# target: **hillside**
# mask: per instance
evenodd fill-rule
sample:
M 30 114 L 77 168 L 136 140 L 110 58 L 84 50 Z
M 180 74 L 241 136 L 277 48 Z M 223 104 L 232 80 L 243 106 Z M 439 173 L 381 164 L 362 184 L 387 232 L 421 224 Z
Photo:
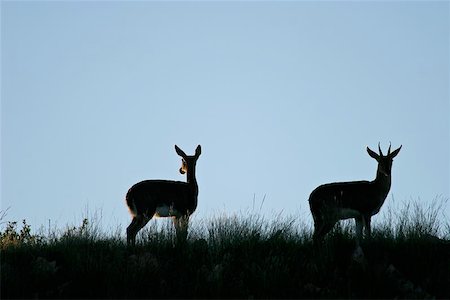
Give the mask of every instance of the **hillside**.
M 335 228 L 320 248 L 313 248 L 310 230 L 297 225 L 291 220 L 271 222 L 255 215 L 247 217 L 227 216 L 217 217 L 191 229 L 188 240 L 183 245 L 174 245 L 174 233 L 170 226 L 157 229 L 150 226 L 143 231 L 136 247 L 127 247 L 123 236 L 116 234 L 103 234 L 86 218 L 79 227 L 68 228 L 61 232 L 44 235 L 32 234 L 25 220 L 21 226 L 10 222 L 1 233 L 1 298 L 256 298 L 450 298 L 450 230 L 441 226 L 433 216 L 425 211 L 410 210 L 413 215 L 393 223 L 389 222 L 374 227 L 372 239 L 364 241 L 362 245 L 364 256 L 356 251 L 352 230 L 353 223 L 346 223 Z

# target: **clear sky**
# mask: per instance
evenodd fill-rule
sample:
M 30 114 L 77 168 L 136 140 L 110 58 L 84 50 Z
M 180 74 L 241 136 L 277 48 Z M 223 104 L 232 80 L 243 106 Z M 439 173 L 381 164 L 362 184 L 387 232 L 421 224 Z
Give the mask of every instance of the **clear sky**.
M 101 209 L 103 226 L 128 225 L 130 218 L 124 200 L 128 187 L 144 179 L 186 180 L 178 171 L 181 162 L 174 149 L 175 143 L 191 155 L 198 144 L 202 144 L 202 154 L 196 167 L 200 192 L 196 218 L 200 219 L 219 213 L 238 213 L 252 208 L 255 198 L 256 208 L 273 219 L 280 215 L 294 215 L 312 224 L 307 200 L 311 191 L 320 184 L 339 181 L 373 180 L 377 164 L 366 152 L 366 145 L 376 150 L 379 141 L 385 151 L 391 140 L 393 148 L 404 146 L 394 161 L 392 187 L 386 203 L 419 200 L 427 204 L 436 197 L 449 198 L 450 175 L 449 38 L 449 1 L 335 2 L 267 2 L 177 2 L 1 1 L 1 210 L 10 207 L 6 220 L 26 219 L 34 226 L 51 224 L 78 224 L 87 208 L 92 213 Z M 450 219 L 449 206 L 443 214 Z

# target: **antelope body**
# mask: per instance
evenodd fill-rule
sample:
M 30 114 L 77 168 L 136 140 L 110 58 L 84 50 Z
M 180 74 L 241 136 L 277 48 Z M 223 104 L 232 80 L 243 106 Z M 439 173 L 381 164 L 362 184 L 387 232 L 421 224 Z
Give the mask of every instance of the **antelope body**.
M 129 190 L 126 196 L 126 202 L 132 216 L 132 221 L 127 230 L 127 244 L 135 244 L 135 239 L 138 232 L 141 229 L 151 220 L 153 216 L 160 217 L 172 217 L 177 234 L 177 238 L 182 239 L 186 239 L 189 217 L 195 210 L 197 206 L 198 191 L 198 187 L 195 175 L 196 162 L 202 152 L 200 144 L 196 149 L 195 155 L 191 156 L 186 155 L 179 147 L 175 145 L 175 149 L 178 155 L 182 156 L 182 165 L 180 169 L 181 174 L 187 173 L 187 182 L 160 180 L 148 180 L 142 181 L 132 186 Z
M 371 231 L 370 225 L 372 216 L 378 213 L 388 194 L 391 186 L 391 171 L 393 159 L 400 151 L 401 146 L 391 153 L 391 148 L 389 145 L 388 154 L 384 156 L 379 145 L 379 155 L 367 147 L 367 153 L 379 163 L 375 180 L 371 181 L 360 181 L 336 183 L 325 184 L 318 187 L 312 192 L 309 198 L 310 209 L 314 220 L 314 233 L 313 238 L 315 243 L 321 240 L 334 226 L 340 220 L 354 218 L 356 224 L 357 244 L 362 236 L 363 227 L 365 227 L 365 235 L 370 237 Z

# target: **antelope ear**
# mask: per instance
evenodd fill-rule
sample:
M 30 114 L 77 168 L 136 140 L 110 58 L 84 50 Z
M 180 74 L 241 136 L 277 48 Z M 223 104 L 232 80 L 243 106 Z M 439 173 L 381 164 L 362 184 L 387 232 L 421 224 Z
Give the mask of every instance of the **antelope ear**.
M 200 156 L 201 152 L 201 147 L 202 146 L 198 145 L 195 152 L 195 156 L 198 158 Z
M 175 145 L 175 149 L 177 154 L 180 156 L 184 158 L 187 156 L 184 152 L 184 151 L 180 149 L 177 145 Z
M 397 156 L 400 151 L 402 147 L 402 144 L 399 148 L 394 151 L 389 155 L 392 160 L 395 156 Z
M 370 156 L 378 161 L 380 157 L 380 155 L 370 149 L 368 148 L 370 147 L 367 147 L 367 151 Z

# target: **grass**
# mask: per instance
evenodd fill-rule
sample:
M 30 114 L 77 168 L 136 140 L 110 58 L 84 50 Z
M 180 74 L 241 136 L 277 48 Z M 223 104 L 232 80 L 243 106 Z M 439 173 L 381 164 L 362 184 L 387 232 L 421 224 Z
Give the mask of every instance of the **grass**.
M 176 246 L 174 230 L 168 222 L 166 226 L 148 226 L 141 232 L 137 246 L 128 248 L 121 232 L 103 233 L 93 220 L 84 219 L 79 226 L 68 227 L 60 232 L 49 232 L 45 234 L 33 234 L 29 225 L 24 220 L 20 226 L 16 223 L 8 223 L 0 234 L 1 240 L 1 298 L 450 298 L 450 225 L 440 223 L 438 216 L 443 204 L 437 205 L 436 201 L 429 208 L 423 208 L 417 203 L 407 204 L 401 209 L 388 208 L 384 222 L 374 226 L 372 239 L 363 241 L 364 256 L 357 255 L 353 234 L 353 223 L 343 222 L 332 231 L 320 248 L 313 248 L 310 228 L 299 223 L 293 217 L 269 221 L 257 214 L 228 216 L 220 215 L 205 221 L 194 223 L 190 230 L 187 242 Z

